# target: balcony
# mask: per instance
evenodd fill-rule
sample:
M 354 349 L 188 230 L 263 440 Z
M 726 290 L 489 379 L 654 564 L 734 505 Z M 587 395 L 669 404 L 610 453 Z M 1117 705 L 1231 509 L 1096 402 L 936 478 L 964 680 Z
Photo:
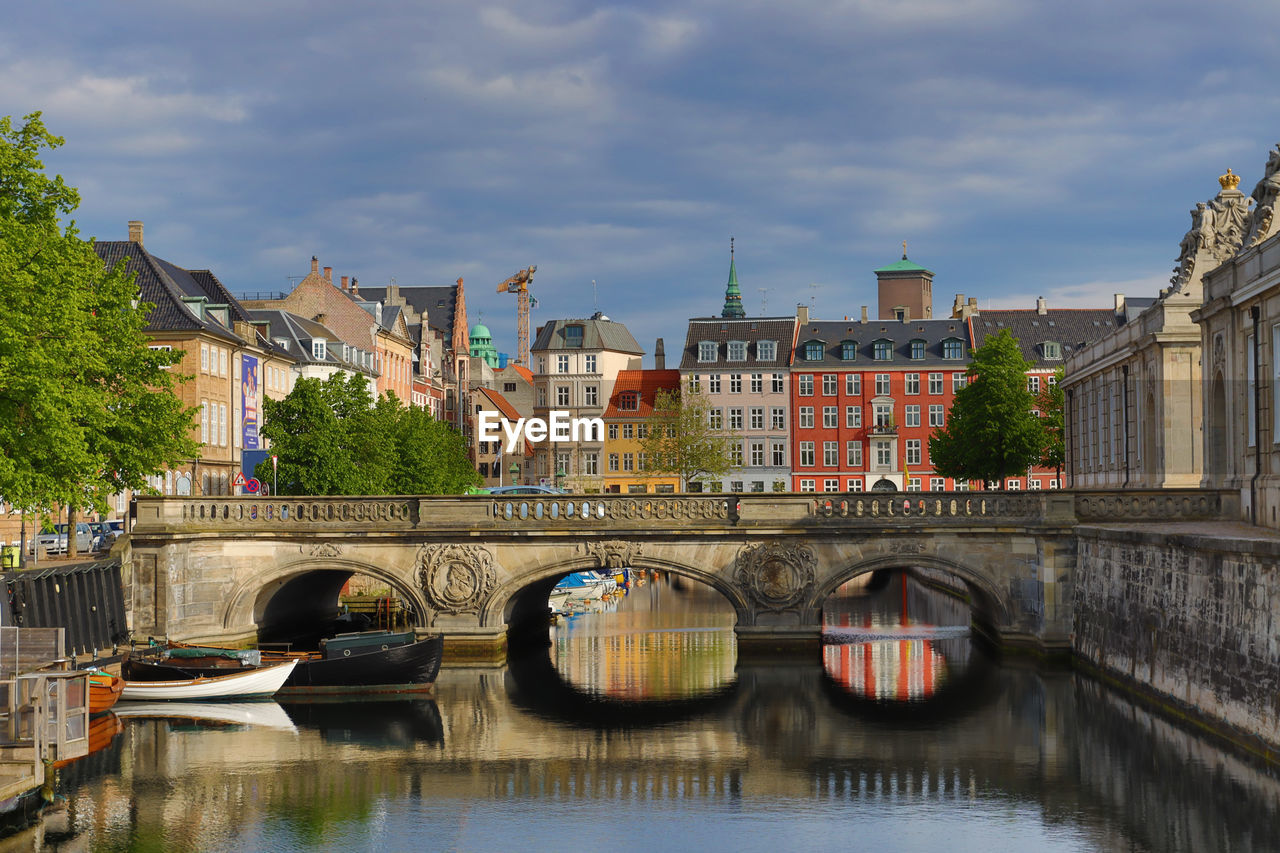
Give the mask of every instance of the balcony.
M 881 422 L 873 423 L 870 429 L 871 436 L 885 436 L 892 437 L 898 435 L 898 428 L 897 424 L 891 421 Z

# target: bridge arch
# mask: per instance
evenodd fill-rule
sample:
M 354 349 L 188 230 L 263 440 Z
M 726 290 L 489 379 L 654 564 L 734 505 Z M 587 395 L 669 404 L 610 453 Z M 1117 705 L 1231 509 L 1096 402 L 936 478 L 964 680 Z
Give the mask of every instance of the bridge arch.
M 989 573 L 975 569 L 963 563 L 935 555 L 921 554 L 893 554 L 857 561 L 835 572 L 816 588 L 810 606 L 815 614 L 820 614 L 824 603 L 840 586 L 859 576 L 881 570 L 903 570 L 915 567 L 939 570 L 956 577 L 965 583 L 967 587 L 977 595 L 976 609 L 998 626 L 1011 624 L 1011 607 L 1006 595 L 993 583 Z
M 421 589 L 407 582 L 401 573 L 372 564 L 346 558 L 312 556 L 278 565 L 242 580 L 232 591 L 222 612 L 222 628 L 232 631 L 256 624 L 259 617 L 258 606 L 265 591 L 274 586 L 276 593 L 283 584 L 314 572 L 341 572 L 368 576 L 385 583 L 403 598 L 411 612 L 411 624 L 416 628 L 428 627 L 428 611 Z

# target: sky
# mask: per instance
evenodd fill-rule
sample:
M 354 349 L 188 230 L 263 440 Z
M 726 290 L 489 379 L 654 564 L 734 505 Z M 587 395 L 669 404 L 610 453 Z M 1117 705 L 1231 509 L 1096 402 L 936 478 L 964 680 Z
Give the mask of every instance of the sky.
M 23 4 L 0 29 L 0 116 L 36 112 L 67 143 L 44 160 L 83 195 L 75 219 L 84 236 L 125 240 L 128 220 L 144 220 L 148 250 L 183 267 L 212 269 L 234 293 L 282 291 L 309 271 L 310 256 L 365 285 L 440 285 L 464 278 L 470 323 L 482 316 L 501 351 L 515 349 L 515 298 L 495 293 L 498 282 L 534 263 L 534 324 L 601 311 L 628 326 L 648 354 L 659 335 L 678 351 L 687 318 L 720 313 L 732 235 L 744 303 L 750 315 L 788 315 L 801 303 L 826 320 L 876 309 L 874 269 L 908 255 L 934 272 L 935 316 L 947 316 L 954 293 L 977 297 L 981 307 L 1031 307 L 1040 295 L 1053 307 L 1109 307 L 1114 292 L 1151 297 L 1168 281 L 1194 205 L 1218 192 L 1217 176 L 1232 166 L 1249 193 L 1280 134 L 1280 14 L 1273 1 L 1012 0 L 688 0 L 606 4 L 552 0 L 501 2 L 71 2 Z

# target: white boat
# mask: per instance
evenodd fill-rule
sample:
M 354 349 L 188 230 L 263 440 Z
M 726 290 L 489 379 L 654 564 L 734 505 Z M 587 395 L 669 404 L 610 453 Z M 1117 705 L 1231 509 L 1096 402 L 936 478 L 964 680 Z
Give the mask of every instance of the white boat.
M 132 702 L 116 706 L 113 710 L 120 718 L 157 718 L 195 720 L 251 726 L 296 732 L 296 726 L 281 706 L 273 701 L 199 703 L 195 702 L 166 701 L 162 702 Z
M 256 668 L 249 671 L 222 676 L 172 681 L 126 681 L 120 701 L 191 700 L 237 698 L 257 696 L 270 696 L 280 689 L 298 663 L 295 659 L 281 664 Z

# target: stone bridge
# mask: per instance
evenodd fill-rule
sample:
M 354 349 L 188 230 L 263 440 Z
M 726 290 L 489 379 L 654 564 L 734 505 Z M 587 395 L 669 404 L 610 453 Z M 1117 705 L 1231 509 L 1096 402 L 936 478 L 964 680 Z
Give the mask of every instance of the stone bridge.
M 449 659 L 502 659 L 510 628 L 545 625 L 547 593 L 569 571 L 627 566 L 664 571 L 702 582 L 718 590 L 734 608 L 740 655 L 818 651 L 824 600 L 843 583 L 871 571 L 916 567 L 941 571 L 961 581 L 969 591 L 976 623 L 1002 644 L 1054 651 L 1069 647 L 1076 524 L 1112 522 L 1131 524 L 1220 518 L 1229 492 L 1160 490 L 1111 493 L 1061 491 L 776 495 L 413 497 L 140 498 L 131 535 L 123 541 L 124 579 L 134 634 L 190 641 L 240 641 L 253 638 L 269 623 L 336 614 L 338 589 L 355 573 L 382 581 L 407 603 L 419 632 L 444 632 Z

